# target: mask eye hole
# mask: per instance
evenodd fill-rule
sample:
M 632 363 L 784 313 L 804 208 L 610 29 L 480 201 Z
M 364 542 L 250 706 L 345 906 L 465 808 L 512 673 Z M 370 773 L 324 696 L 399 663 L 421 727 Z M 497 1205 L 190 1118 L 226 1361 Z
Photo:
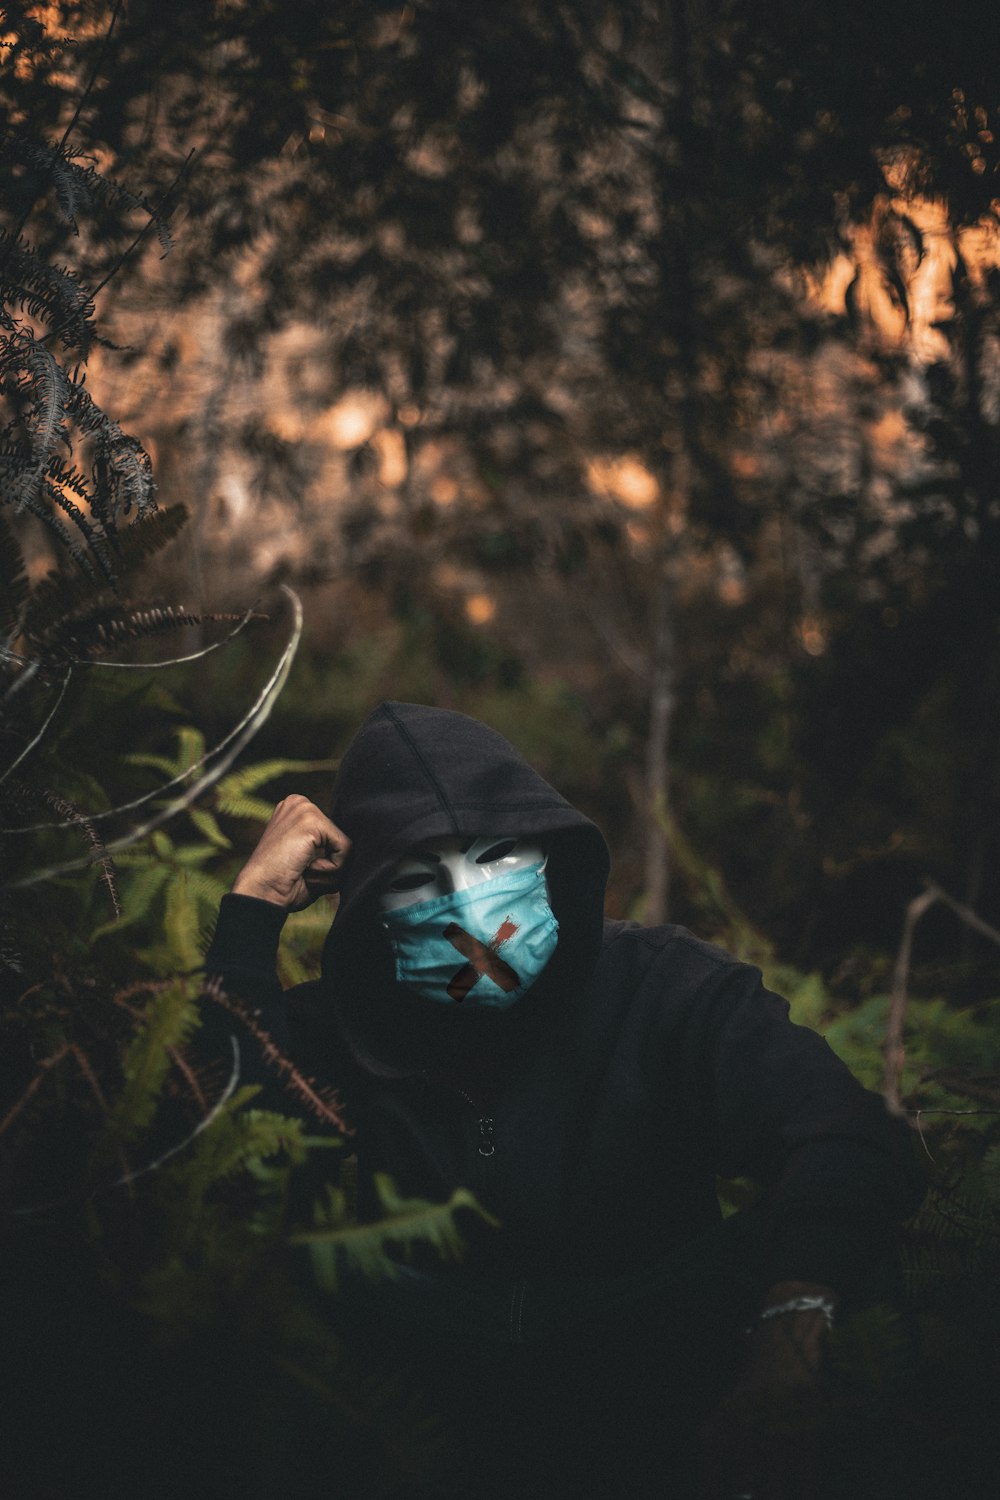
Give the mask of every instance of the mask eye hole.
M 433 877 L 431 873 L 427 871 L 400 873 L 390 883 L 388 889 L 393 892 L 408 892 L 417 889 L 432 882 Z
M 476 857 L 476 864 L 481 865 L 495 862 L 510 855 L 517 848 L 518 839 L 503 839 L 491 845 L 483 852 Z

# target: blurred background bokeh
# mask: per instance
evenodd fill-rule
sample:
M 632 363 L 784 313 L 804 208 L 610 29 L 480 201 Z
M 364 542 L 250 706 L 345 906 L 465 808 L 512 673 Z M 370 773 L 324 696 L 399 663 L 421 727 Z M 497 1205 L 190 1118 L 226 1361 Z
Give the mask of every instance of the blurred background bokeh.
M 820 968 L 846 998 L 884 981 L 906 905 L 929 876 L 970 909 L 997 918 L 1000 788 L 998 193 L 997 26 L 968 0 L 943 13 L 927 0 L 790 4 L 749 0 L 554 0 L 286 3 L 263 0 L 98 1 L 8 8 L 73 44 L 5 71 L 8 119 L 68 125 L 96 58 L 100 71 L 73 123 L 75 150 L 170 217 L 171 253 L 148 233 L 120 266 L 122 223 L 80 222 L 73 237 L 55 205 L 33 207 L 32 232 L 92 287 L 116 269 L 97 301 L 106 346 L 90 353 L 87 389 L 150 452 L 161 505 L 183 502 L 192 519 L 159 563 L 156 598 L 195 610 L 269 608 L 281 581 L 302 593 L 307 631 L 288 686 L 257 747 L 266 754 L 329 758 L 378 699 L 398 696 L 457 707 L 493 722 L 605 828 L 615 855 L 611 911 L 721 931 L 733 909 L 792 963 Z M 995 950 L 941 905 L 921 924 L 914 971 L 966 1000 L 995 990 Z M 261 648 L 241 638 L 171 684 L 209 741 L 221 737 L 253 693 Z M 35 576 L 52 565 L 51 535 L 36 520 L 24 539 Z
M 682 922 L 762 966 L 767 980 L 911 1129 L 932 1189 L 902 1243 L 905 1297 L 834 1332 L 815 1500 L 993 1500 L 1000 1309 L 1000 25 L 979 0 L 326 0 L 59 0 L 0 5 L 0 1315 L 9 1385 L 0 1490 L 22 1500 L 95 1493 L 312 1500 L 319 1482 L 357 1500 L 413 1500 L 434 1431 L 433 1391 L 413 1391 L 341 1321 L 337 1264 L 387 1276 L 410 1247 L 459 1256 L 469 1199 L 413 1204 L 386 1188 L 381 1222 L 359 1224 L 337 1078 L 305 1079 L 240 1000 L 205 984 L 201 958 L 221 900 L 279 797 L 295 790 L 325 803 L 337 758 L 359 721 L 384 697 L 453 706 L 494 724 L 604 829 L 614 853 L 610 914 Z M 286 923 L 278 965 L 284 986 L 313 976 L 331 912 L 323 900 Z M 747 1202 L 751 1184 L 718 1184 L 725 1212 Z

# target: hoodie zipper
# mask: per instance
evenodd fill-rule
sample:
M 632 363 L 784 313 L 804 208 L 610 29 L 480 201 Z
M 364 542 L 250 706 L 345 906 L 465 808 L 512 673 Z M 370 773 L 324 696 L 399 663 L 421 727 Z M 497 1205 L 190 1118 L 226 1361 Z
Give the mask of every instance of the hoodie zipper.
M 488 1158 L 495 1154 L 495 1146 L 494 1133 L 495 1121 L 494 1117 L 480 1116 L 478 1120 L 479 1137 L 478 1146 L 478 1153 L 481 1157 Z M 453 1085 L 462 1098 L 466 1101 L 473 1110 L 477 1110 L 475 1103 L 465 1091 Z

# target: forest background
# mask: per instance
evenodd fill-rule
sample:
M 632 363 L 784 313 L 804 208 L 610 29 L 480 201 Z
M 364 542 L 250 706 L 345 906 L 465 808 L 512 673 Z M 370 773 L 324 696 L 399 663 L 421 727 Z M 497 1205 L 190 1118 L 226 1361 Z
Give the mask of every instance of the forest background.
M 997 34 L 972 4 L 806 5 L 686 1 L 297 4 L 88 2 L 3 7 L 2 277 L 4 750 L 5 1239 L 17 1265 L 72 1267 L 73 1293 L 42 1277 L 22 1316 L 24 1348 L 59 1347 L 64 1430 L 105 1463 L 183 1421 L 207 1431 L 210 1343 L 263 1474 L 287 1471 L 292 1438 L 249 1436 L 266 1399 L 286 1411 L 308 1386 L 317 1423 L 336 1410 L 337 1463 L 362 1466 L 353 1493 L 391 1493 L 421 1444 L 358 1385 L 314 1298 L 350 1243 L 377 1263 L 383 1241 L 360 1238 L 343 1185 L 315 1211 L 301 1182 L 344 1127 L 336 1106 L 192 977 L 215 906 L 273 800 L 294 789 L 324 800 L 335 759 L 362 716 L 384 696 L 440 703 L 492 722 L 605 830 L 613 849 L 612 914 L 682 921 L 759 963 L 860 1074 L 913 1120 L 936 1187 L 910 1254 L 921 1346 L 901 1357 L 899 1328 L 867 1342 L 884 1423 L 926 1440 L 927 1411 L 885 1359 L 939 1374 L 935 1463 L 920 1446 L 909 1489 L 922 1495 L 962 1464 L 997 1326 L 1000 1080 L 996 1065 L 1000 743 L 1000 391 Z M 152 1339 L 190 1392 L 183 1415 L 150 1367 L 143 1401 L 94 1376 L 96 1346 L 114 1370 Z M 463 1206 L 398 1205 L 386 1187 L 388 1221 L 451 1252 Z M 188 1057 L 222 1010 L 240 1035 L 244 1068 Z M 295 920 L 284 978 L 310 973 L 328 911 Z M 283 1119 L 280 1079 L 315 1121 L 312 1135 Z M 31 1450 L 37 1486 L 60 1484 L 59 1457 Z M 269 1300 L 253 1289 L 261 1254 L 282 1268 Z M 251 1392 L 241 1371 L 249 1342 L 270 1376 Z M 312 1270 L 281 1258 L 295 1240 Z M 866 1428 L 866 1463 L 885 1438 Z

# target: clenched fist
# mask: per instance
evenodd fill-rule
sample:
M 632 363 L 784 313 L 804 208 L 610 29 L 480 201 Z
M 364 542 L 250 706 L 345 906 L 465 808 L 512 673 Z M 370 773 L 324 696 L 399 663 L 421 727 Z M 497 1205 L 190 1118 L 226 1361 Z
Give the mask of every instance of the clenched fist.
M 313 803 L 302 795 L 291 795 L 277 804 L 255 850 L 234 883 L 233 893 L 270 901 L 289 912 L 304 909 L 320 896 L 337 890 L 351 840 Z

